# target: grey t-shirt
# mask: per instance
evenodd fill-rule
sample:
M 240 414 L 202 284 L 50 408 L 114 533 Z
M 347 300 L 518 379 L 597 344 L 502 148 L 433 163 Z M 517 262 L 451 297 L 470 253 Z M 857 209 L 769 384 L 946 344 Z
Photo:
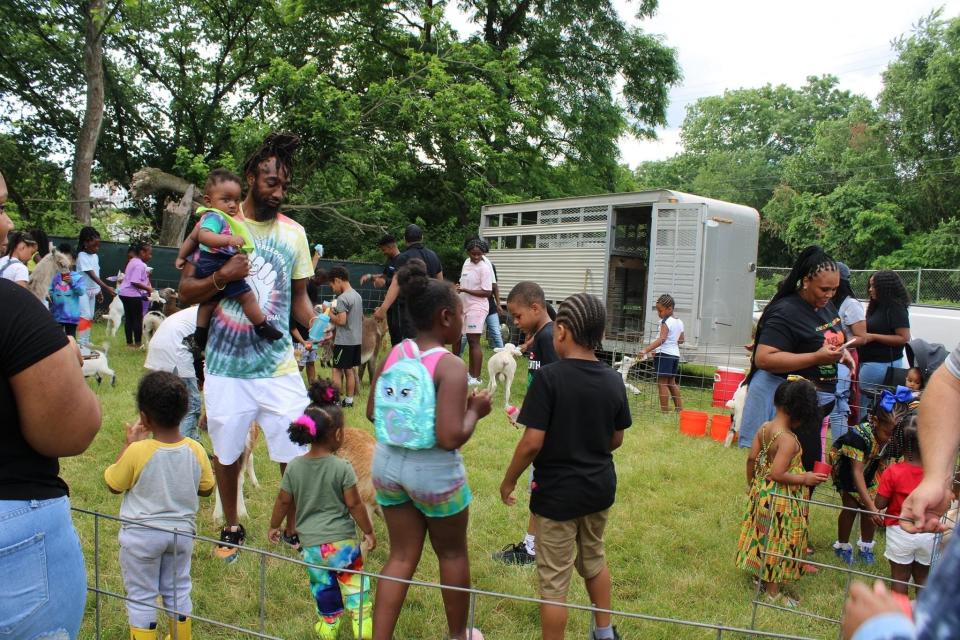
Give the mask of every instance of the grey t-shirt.
M 347 460 L 333 455 L 328 455 L 320 458 L 297 457 L 288 464 L 281 482 L 281 489 L 293 496 L 296 507 L 296 529 L 303 545 L 309 547 L 343 540 L 356 538 L 356 526 L 345 503 L 344 492 L 358 483 L 353 467 Z
M 347 312 L 347 321 L 345 325 L 337 327 L 334 341 L 334 345 L 361 345 L 362 339 L 363 305 L 361 295 L 353 288 L 341 294 L 337 299 L 336 314 Z
M 945 362 L 946 367 L 954 377 L 960 379 L 960 346 L 958 346 L 948 357 Z

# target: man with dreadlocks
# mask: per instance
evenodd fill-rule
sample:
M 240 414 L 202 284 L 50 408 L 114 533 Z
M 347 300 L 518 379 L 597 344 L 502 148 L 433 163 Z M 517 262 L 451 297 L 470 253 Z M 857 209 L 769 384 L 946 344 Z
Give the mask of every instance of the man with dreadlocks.
M 214 448 L 218 489 L 226 523 L 220 534 L 221 541 L 235 545 L 243 544 L 246 533 L 237 516 L 237 483 L 242 453 L 251 424 L 256 422 L 265 434 L 271 458 L 284 468 L 286 463 L 305 452 L 287 438 L 286 428 L 308 406 L 308 398 L 289 337 L 274 341 L 259 340 L 237 300 L 226 298 L 215 309 L 206 350 L 206 380 L 204 390 L 209 432 Z M 305 287 L 313 272 L 307 240 L 303 227 L 279 212 L 292 177 L 293 156 L 299 141 L 295 135 L 271 132 L 245 164 L 244 177 L 248 191 L 240 207 L 255 248 L 250 255 L 236 254 L 211 276 L 197 279 L 191 264 L 185 267 L 180 286 L 181 299 L 190 304 L 210 299 L 228 283 L 246 278 L 269 322 L 285 326 L 291 318 L 308 328 L 316 317 Z M 237 547 L 219 546 L 216 555 L 232 563 L 239 556 Z M 294 519 L 288 517 L 284 539 L 295 541 Z

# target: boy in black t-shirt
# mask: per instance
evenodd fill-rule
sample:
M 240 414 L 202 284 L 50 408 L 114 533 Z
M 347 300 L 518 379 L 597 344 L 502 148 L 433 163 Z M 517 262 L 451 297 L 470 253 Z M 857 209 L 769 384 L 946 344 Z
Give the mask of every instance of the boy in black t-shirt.
M 536 559 L 542 599 L 564 603 L 574 567 L 583 578 L 592 603 L 599 609 L 611 608 L 611 579 L 605 559 L 603 537 L 609 509 L 614 504 L 617 480 L 611 452 L 623 443 L 624 431 L 632 422 L 625 389 L 618 373 L 598 360 L 594 351 L 601 346 L 606 321 L 603 303 L 591 294 L 579 293 L 561 302 L 554 328 L 554 344 L 560 360 L 537 371 L 517 420 L 526 427 L 499 489 L 505 504 L 513 506 L 516 481 L 529 464 L 535 463 L 537 470 L 530 501 L 538 540 Z M 568 610 L 555 605 L 540 605 L 543 638 L 563 638 Z M 596 640 L 611 640 L 619 638 L 608 614 L 595 613 L 596 627 L 591 637 Z
M 553 345 L 553 323 L 551 319 L 543 290 L 538 284 L 528 281 L 522 281 L 513 287 L 507 298 L 507 307 L 517 326 L 528 338 L 523 350 L 528 360 L 528 390 L 535 375 L 541 367 L 559 360 Z M 535 544 L 534 519 L 531 513 L 526 534 L 520 543 L 507 545 L 500 551 L 493 553 L 493 559 L 508 564 L 526 565 L 535 563 Z M 530 479 L 531 490 L 534 485 L 533 468 L 531 468 Z

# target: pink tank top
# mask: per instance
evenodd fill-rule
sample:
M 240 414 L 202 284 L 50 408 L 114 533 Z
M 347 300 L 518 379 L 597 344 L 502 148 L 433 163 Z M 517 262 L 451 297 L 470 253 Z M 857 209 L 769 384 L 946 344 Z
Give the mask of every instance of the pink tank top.
M 428 350 L 421 358 L 421 362 L 427 370 L 432 378 L 435 376 L 435 369 L 440 359 L 446 355 L 453 355 L 449 351 L 441 347 Z M 404 354 L 408 357 L 413 357 L 414 353 L 409 344 L 410 340 L 404 340 L 400 343 L 392 348 L 384 364 L 383 371 L 388 370 L 399 358 L 399 350 L 404 348 Z

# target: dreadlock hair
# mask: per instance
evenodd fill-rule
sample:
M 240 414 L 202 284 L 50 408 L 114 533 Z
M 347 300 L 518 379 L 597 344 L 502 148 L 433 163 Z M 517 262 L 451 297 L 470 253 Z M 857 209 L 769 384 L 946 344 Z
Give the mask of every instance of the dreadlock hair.
M 298 419 L 289 425 L 288 432 L 291 441 L 302 446 L 317 443 L 332 443 L 331 437 L 335 437 L 344 425 L 344 417 L 339 404 L 340 397 L 337 389 L 329 379 L 318 379 L 311 384 L 308 393 L 311 403 L 304 411 L 304 415 L 310 420 Z M 309 421 L 315 426 L 315 432 L 311 433 L 308 427 Z
M 240 177 L 227 169 L 222 167 L 213 169 L 208 176 L 204 188 L 205 192 L 218 184 L 225 182 L 233 182 L 243 187 Z
M 400 290 L 406 301 L 406 309 L 417 331 L 429 331 L 433 326 L 435 313 L 439 310 L 446 308 L 452 313 L 456 313 L 460 302 L 452 283 L 448 283 L 429 277 L 424 261 L 419 259 L 412 259 L 397 272 L 397 279 Z
M 796 420 L 799 424 L 795 431 L 810 432 L 816 430 L 820 422 L 820 418 L 816 388 L 810 381 L 804 379 L 782 382 L 776 389 L 773 400 L 774 406 L 783 410 L 792 420 Z
M 507 297 L 507 303 L 514 302 L 519 303 L 527 307 L 531 307 L 535 303 L 546 307 L 545 293 L 540 285 L 531 281 L 521 281 L 512 288 Z
M 560 303 L 555 322 L 559 325 L 563 325 L 570 332 L 574 342 L 581 346 L 596 350 L 601 347 L 606 325 L 606 313 L 603 304 L 598 297 L 587 293 L 578 293 L 567 298 Z
M 880 270 L 873 274 L 872 278 L 875 297 L 871 297 L 868 306 L 867 313 L 869 314 L 884 307 L 896 306 L 909 307 L 911 301 L 909 294 L 902 280 L 898 274 L 890 270 Z
M 258 176 L 260 164 L 271 159 L 276 159 L 278 172 L 282 166 L 288 176 L 292 175 L 293 167 L 293 157 L 299 145 L 300 139 L 295 134 L 283 132 L 272 132 L 265 137 L 262 143 L 248 158 L 244 166 L 244 175 Z
M 758 341 L 769 313 L 775 307 L 775 303 L 798 292 L 802 287 L 803 278 L 812 277 L 823 271 L 837 271 L 837 263 L 820 246 L 812 245 L 804 249 L 785 278 L 780 282 L 776 293 L 764 309 L 759 320 L 755 331 L 751 359 L 751 371 L 747 378 L 748 384 L 757 370 L 755 361 Z
M 159 427 L 170 429 L 177 428 L 187 412 L 189 396 L 185 383 L 176 374 L 160 371 L 154 371 L 144 375 L 138 386 L 136 397 L 138 410 L 142 412 Z
M 671 295 L 667 294 L 662 294 L 655 303 L 669 309 L 673 309 L 675 307 L 675 303 L 674 299 Z
M 77 255 L 81 252 L 86 252 L 86 245 L 89 241 L 100 239 L 100 234 L 96 229 L 90 226 L 85 226 L 80 230 L 78 238 Z

